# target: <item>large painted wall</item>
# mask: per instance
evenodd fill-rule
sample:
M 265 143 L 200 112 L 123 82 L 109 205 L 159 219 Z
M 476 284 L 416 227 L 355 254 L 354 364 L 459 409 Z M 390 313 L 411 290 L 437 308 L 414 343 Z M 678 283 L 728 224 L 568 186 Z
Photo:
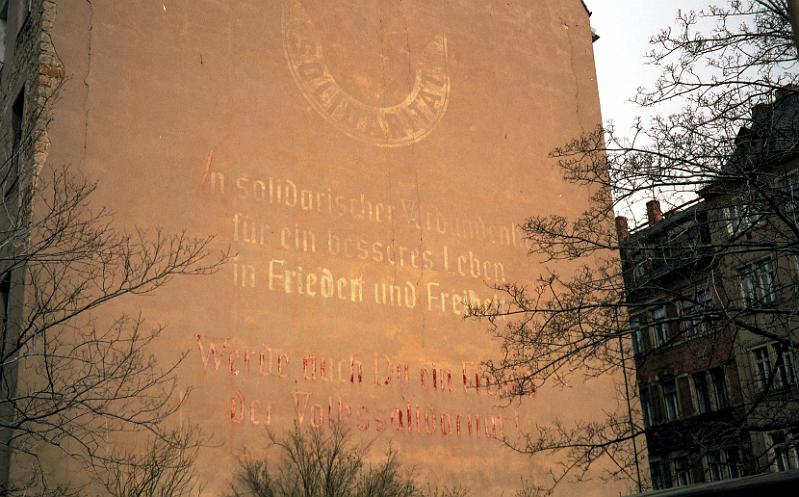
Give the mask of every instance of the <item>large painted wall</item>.
M 182 422 L 198 424 L 221 445 L 206 450 L 201 461 L 209 492 L 228 486 L 237 454 L 266 447 L 266 426 L 278 432 L 296 424 L 322 427 L 340 419 L 362 438 L 398 448 L 401 461 L 416 467 L 420 476 L 467 485 L 478 495 L 517 488 L 520 476 L 537 475 L 543 464 L 501 449 L 496 437 L 514 437 L 537 421 L 582 414 L 596 407 L 597 391 L 540 392 L 520 405 L 505 405 L 478 365 L 496 353 L 485 324 L 462 320 L 466 300 L 483 303 L 496 298 L 490 285 L 533 280 L 538 269 L 516 227 L 528 215 L 549 213 L 574 214 L 584 206 L 586 193 L 566 186 L 548 153 L 554 147 L 595 126 L 600 118 L 587 13 L 579 0 L 494 1 L 158 0 L 59 1 L 54 40 L 68 77 L 51 130 L 51 161 L 76 164 L 99 183 L 96 202 L 112 206 L 122 223 L 216 235 L 220 247 L 229 246 L 238 256 L 218 274 L 175 283 L 149 298 L 125 301 L 152 321 L 167 324 L 162 353 L 165 362 L 189 351 L 181 369 L 182 387 L 193 390 L 180 414 Z

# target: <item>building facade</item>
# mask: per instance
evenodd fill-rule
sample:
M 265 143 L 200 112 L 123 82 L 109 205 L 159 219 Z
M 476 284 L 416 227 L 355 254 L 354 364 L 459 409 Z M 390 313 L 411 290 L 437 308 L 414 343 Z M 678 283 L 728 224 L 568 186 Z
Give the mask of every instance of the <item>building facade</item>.
M 657 199 L 647 203 L 647 224 L 630 230 L 624 217 L 617 218 L 630 318 L 630 329 L 653 488 L 662 488 L 735 478 L 746 475 L 797 468 L 799 464 L 796 358 L 799 267 L 796 208 L 797 163 L 796 158 L 798 96 L 795 88 L 784 88 L 776 92 L 773 102 L 753 108 L 752 127 L 742 128 L 736 139 L 734 156 L 706 182 L 697 199 L 663 214 Z
M 585 193 L 565 185 L 548 151 L 595 127 L 600 118 L 587 9 L 579 0 L 535 2 L 325 2 L 310 0 L 159 0 L 2 0 L 3 67 L 0 75 L 4 172 L 23 176 L 26 193 L 53 171 L 71 171 L 92 186 L 84 208 L 113 210 L 108 227 L 149 243 L 162 232 L 215 240 L 207 247 L 232 255 L 227 263 L 207 277 L 178 279 L 139 299 L 130 295 L 90 310 L 74 333 L 93 328 L 113 330 L 119 316 L 143 316 L 160 333 L 151 345 L 157 364 L 176 365 L 171 398 L 178 401 L 171 422 L 209 434 L 213 442 L 200 453 L 197 467 L 209 496 L 229 488 L 239 455 L 267 453 L 267 428 L 278 434 L 295 426 L 328 429 L 338 422 L 379 449 L 399 447 L 401 459 L 432 483 L 459 482 L 476 493 L 512 491 L 523 477 L 544 478 L 546 465 L 515 454 L 495 458 L 502 437 L 519 438 L 530 426 L 563 415 L 559 406 L 570 405 L 582 413 L 597 410 L 604 395 L 543 390 L 520 406 L 507 406 L 479 364 L 496 352 L 483 324 L 461 320 L 467 303 L 490 303 L 499 299 L 491 286 L 529 278 L 530 261 L 516 225 L 532 213 L 578 213 L 588 203 Z M 50 483 L 84 482 L 86 468 L 69 456 L 89 442 L 94 453 L 142 447 L 138 438 L 101 427 L 67 439 L 36 436 L 63 432 L 61 407 L 27 418 L 17 398 L 30 397 L 50 369 L 33 366 L 36 347 L 51 347 L 53 343 L 38 339 L 4 352 L 3 471 L 10 482 L 29 482 L 32 456 Z M 29 265 L 10 270 L 4 265 L 5 342 L 17 343 L 29 327 L 20 325 L 43 300 Z M 26 406 L 54 406 L 62 396 L 54 391 Z M 26 204 L 6 198 L 12 222 Z M 47 207 L 33 198 L 32 217 Z M 20 445 L 23 434 L 32 435 L 34 445 Z M 109 288 L 87 286 L 81 289 L 101 294 Z

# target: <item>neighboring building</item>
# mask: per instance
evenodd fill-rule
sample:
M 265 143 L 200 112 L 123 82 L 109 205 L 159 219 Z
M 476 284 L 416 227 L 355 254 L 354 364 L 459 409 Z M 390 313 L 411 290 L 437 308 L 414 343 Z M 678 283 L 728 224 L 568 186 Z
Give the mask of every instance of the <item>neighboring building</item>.
M 711 482 L 682 487 L 652 491 L 634 495 L 629 497 L 750 497 L 754 495 L 762 495 L 770 497 L 794 497 L 799 483 L 799 470 L 787 470 L 782 472 L 742 477 L 729 480 Z
M 240 455 L 265 455 L 268 428 L 278 435 L 296 425 L 325 429 L 339 421 L 379 452 L 391 446 L 423 478 L 435 483 L 460 482 L 475 494 L 512 494 L 523 477 L 544 477 L 546 468 L 517 453 L 497 455 L 501 435 L 513 435 L 560 416 L 559 406 L 573 405 L 589 415 L 613 404 L 612 386 L 538 391 L 536 398 L 509 406 L 498 401 L 498 390 L 479 365 L 497 351 L 483 323 L 462 320 L 466 304 L 499 300 L 491 285 L 526 280 L 533 270 L 517 224 L 532 214 L 575 216 L 587 208 L 590 192 L 564 182 L 548 152 L 595 127 L 601 122 L 588 11 L 580 0 L 498 2 L 243 0 L 0 0 L 0 39 L 3 47 L 0 80 L 0 147 L 5 173 L 25 172 L 28 178 L 64 167 L 96 184 L 89 207 L 112 209 L 114 230 L 161 227 L 165 232 L 215 236 L 214 248 L 230 248 L 236 258 L 211 277 L 179 279 L 143 298 L 118 299 L 93 310 L 86 328 L 107 326 L 123 313 L 145 316 L 146 326 L 166 325 L 152 351 L 162 365 L 185 358 L 177 371 L 172 398 L 182 400 L 173 422 L 199 427 L 213 440 L 201 450 L 196 468 L 209 496 L 228 491 Z M 85 467 L 63 454 L 82 450 L 83 439 L 63 433 L 50 415 L 26 420 L 9 400 L 46 376 L 47 368 L 16 370 L 17 352 L 3 348 L 0 423 L 6 427 L 0 446 L 19 448 L 17 422 L 47 432 L 49 444 L 25 447 L 43 463 L 48 482 L 56 484 L 86 477 Z M 0 482 L 44 481 L 27 473 L 38 469 L 31 454 L 18 450 L 0 454 Z M 18 271 L 0 285 L 11 315 L 37 297 Z M 94 452 L 142 446 L 143 436 L 115 438 L 107 424 L 86 435 Z M 61 413 L 59 391 L 34 400 Z M 16 318 L 12 316 L 2 335 L 13 342 Z M 54 342 L 36 338 L 29 346 L 48 347 Z M 13 177 L 7 175 L 3 186 L 13 191 Z
M 799 337 L 799 211 L 797 151 L 799 95 L 794 87 L 777 91 L 774 103 L 755 107 L 752 127 L 742 129 L 736 140 L 736 154 L 699 193 L 698 199 L 663 214 L 657 199 L 647 203 L 647 224 L 630 230 L 624 217 L 617 220 L 642 416 L 646 434 L 651 479 L 654 489 L 694 484 L 799 467 L 799 389 L 796 366 Z

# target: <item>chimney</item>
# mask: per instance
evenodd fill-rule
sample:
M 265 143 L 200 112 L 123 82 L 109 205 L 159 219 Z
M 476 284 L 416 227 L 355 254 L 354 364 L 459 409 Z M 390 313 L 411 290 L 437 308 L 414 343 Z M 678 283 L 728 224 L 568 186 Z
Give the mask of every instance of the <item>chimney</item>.
M 649 225 L 653 225 L 661 221 L 663 217 L 659 201 L 655 199 L 646 202 L 647 213 L 647 217 Z
M 615 223 L 617 235 L 618 240 L 621 241 L 625 239 L 629 236 L 628 219 L 624 216 L 617 216 L 615 219 Z

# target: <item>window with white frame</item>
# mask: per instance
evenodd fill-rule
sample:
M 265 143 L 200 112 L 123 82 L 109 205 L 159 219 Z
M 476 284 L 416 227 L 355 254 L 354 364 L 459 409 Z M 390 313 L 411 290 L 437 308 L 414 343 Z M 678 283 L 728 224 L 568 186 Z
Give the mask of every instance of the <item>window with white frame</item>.
M 799 171 L 793 170 L 777 179 L 777 190 L 783 214 L 791 221 L 796 222 L 799 215 Z
M 749 266 L 739 269 L 739 275 L 743 301 L 746 306 L 751 306 L 755 304 L 757 300 L 756 285 L 754 275 Z
M 754 370 L 756 382 L 760 390 L 765 390 L 774 373 L 773 388 L 783 388 L 797 385 L 797 376 L 794 359 L 795 351 L 794 347 L 788 347 L 785 351 L 779 344 L 775 344 L 765 345 L 752 349 L 752 355 L 754 363 Z M 782 355 L 782 359 L 778 366 L 777 361 L 781 350 L 783 350 Z
M 659 347 L 668 342 L 669 338 L 668 324 L 666 321 L 666 311 L 665 306 L 661 305 L 652 309 L 652 324 L 654 329 L 655 341 L 655 346 Z
M 679 404 L 677 394 L 675 381 L 668 381 L 661 384 L 665 410 L 665 412 L 667 421 L 673 421 L 679 419 Z
M 793 347 L 782 347 L 778 344 L 773 344 L 773 350 L 775 357 L 775 362 L 780 353 L 780 350 L 784 350 L 781 355 L 782 359 L 781 363 L 777 366 L 777 375 L 774 382 L 780 387 L 797 385 L 797 378 L 794 360 L 794 353 L 795 351 Z
M 736 236 L 749 230 L 754 226 L 761 226 L 765 224 L 767 218 L 761 213 L 757 213 L 755 208 L 746 201 L 742 199 L 739 203 L 726 207 L 722 208 L 722 214 L 727 232 L 730 237 Z
M 775 302 L 777 299 L 777 294 L 775 284 L 775 270 L 773 262 L 769 260 L 763 260 L 755 266 L 755 273 L 758 285 L 759 295 L 763 302 L 768 303 Z
M 724 218 L 726 229 L 729 236 L 734 236 L 746 230 L 749 226 L 748 215 L 742 206 L 732 205 L 733 206 L 726 207 L 721 210 Z
M 777 291 L 775 283 L 775 276 L 774 265 L 772 261 L 767 259 L 755 263 L 742 266 L 738 271 L 740 281 L 742 296 L 745 306 L 750 307 L 759 304 L 770 304 L 776 302 L 777 298 Z
M 727 448 L 725 449 L 708 451 L 704 457 L 705 472 L 707 476 L 707 481 L 720 481 L 739 477 L 743 475 L 743 469 L 739 457 L 737 448 Z
M 784 471 L 792 469 L 796 469 L 799 465 L 799 461 L 797 461 L 797 442 L 796 438 L 789 435 L 782 431 L 778 431 L 768 434 L 771 441 L 769 452 L 770 463 L 772 471 Z
M 752 352 L 755 366 L 754 370 L 757 383 L 760 389 L 764 390 L 769 383 L 771 375 L 771 363 L 768 345 L 753 349 Z

